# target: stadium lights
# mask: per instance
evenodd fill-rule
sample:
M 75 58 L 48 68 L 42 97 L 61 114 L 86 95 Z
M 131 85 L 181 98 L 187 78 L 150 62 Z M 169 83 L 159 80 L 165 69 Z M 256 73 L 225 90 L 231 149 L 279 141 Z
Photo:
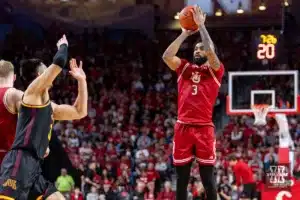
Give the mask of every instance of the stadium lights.
M 244 12 L 243 8 L 242 7 L 242 2 L 240 1 L 238 5 L 237 13 L 239 14 L 243 14 Z
M 221 9 L 219 9 L 215 12 L 215 16 L 222 16 L 223 14 Z
M 287 7 L 289 6 L 289 4 L 288 0 L 284 0 L 284 6 Z
M 179 13 L 178 11 L 174 17 L 174 19 L 178 20 L 179 18 Z
M 262 11 L 266 10 L 266 6 L 264 2 L 264 0 L 261 0 L 261 2 L 259 6 L 259 10 Z

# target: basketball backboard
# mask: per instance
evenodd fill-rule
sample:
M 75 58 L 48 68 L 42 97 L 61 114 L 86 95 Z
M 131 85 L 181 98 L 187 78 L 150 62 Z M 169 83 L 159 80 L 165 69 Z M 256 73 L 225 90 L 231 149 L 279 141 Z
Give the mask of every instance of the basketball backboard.
M 289 71 L 277 70 L 275 71 L 248 71 L 244 72 L 240 71 L 236 72 L 229 72 L 228 86 L 227 107 L 227 114 L 232 115 L 251 114 L 253 113 L 252 109 L 253 105 L 260 104 L 267 104 L 271 106 L 269 113 L 284 113 L 289 115 L 295 114 L 300 110 L 299 108 L 300 104 L 298 78 L 298 71 Z

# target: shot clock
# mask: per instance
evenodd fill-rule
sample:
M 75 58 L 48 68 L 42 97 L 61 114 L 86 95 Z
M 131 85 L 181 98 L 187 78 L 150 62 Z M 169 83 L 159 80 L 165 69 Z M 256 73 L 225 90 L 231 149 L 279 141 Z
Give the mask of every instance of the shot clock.
M 255 31 L 257 32 L 253 32 L 253 40 L 254 38 L 253 45 L 253 51 L 255 55 L 256 59 L 261 60 L 272 60 L 276 59 L 279 40 L 279 36 L 280 36 L 279 32 L 273 31 L 267 32 Z

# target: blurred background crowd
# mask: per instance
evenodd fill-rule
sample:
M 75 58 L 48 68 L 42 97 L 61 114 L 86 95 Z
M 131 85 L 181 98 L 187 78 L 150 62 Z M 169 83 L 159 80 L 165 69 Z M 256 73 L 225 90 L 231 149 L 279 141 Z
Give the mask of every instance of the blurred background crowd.
M 89 94 L 88 103 L 88 116 L 80 121 L 64 121 L 56 122 L 53 128 L 54 137 L 52 146 L 58 145 L 65 151 L 57 155 L 58 150 L 53 148 L 48 159 L 54 159 L 59 168 L 59 174 L 55 174 L 50 177 L 55 182 L 58 189 L 70 200 L 118 200 L 136 199 L 155 200 L 175 200 L 174 190 L 176 182 L 176 177 L 172 162 L 172 147 L 173 127 L 177 118 L 177 100 L 176 75 L 164 65 L 161 59 L 161 55 L 169 43 L 178 36 L 179 31 L 161 30 L 155 32 L 155 37 L 151 38 L 139 31 L 102 29 L 98 28 L 87 28 L 79 33 L 67 30 L 64 26 L 54 22 L 48 29 L 43 29 L 42 37 L 32 30 L 13 25 L 11 30 L 1 40 L 1 58 L 12 61 L 16 68 L 17 75 L 19 64 L 22 59 L 36 57 L 40 58 L 49 65 L 56 50 L 55 41 L 64 33 L 68 36 L 70 47 L 69 56 L 83 61 L 84 69 L 87 74 Z M 234 183 L 234 175 L 226 160 L 227 155 L 234 153 L 252 167 L 257 184 L 258 197 L 264 183 L 264 170 L 278 161 L 278 128 L 274 120 L 270 119 L 265 127 L 253 127 L 253 117 L 245 116 L 228 117 L 225 111 L 225 102 L 227 93 L 228 81 L 226 72 L 215 107 L 214 116 L 217 139 L 217 156 L 216 171 L 218 190 L 221 200 L 226 199 L 225 194 L 233 200 L 238 199 L 240 190 Z M 210 28 L 209 31 L 217 47 L 220 59 L 224 64 L 226 71 L 230 71 L 266 69 L 299 69 L 299 49 L 295 48 L 286 63 L 271 62 L 267 63 L 258 62 L 251 59 L 251 30 L 231 28 L 225 29 L 216 29 Z M 76 81 L 71 78 L 66 69 L 55 82 L 51 91 L 51 99 L 59 104 L 72 104 L 75 100 L 77 88 Z M 295 144 L 295 162 L 294 175 L 300 177 L 300 116 L 291 116 L 289 119 L 290 131 Z M 188 189 L 189 199 L 203 199 L 204 191 L 199 174 L 197 162 L 192 165 L 190 185 Z M 191 60 L 193 45 L 199 36 L 195 36 L 183 44 L 180 50 L 180 56 Z M 17 88 L 24 89 L 23 85 L 21 80 L 16 80 Z

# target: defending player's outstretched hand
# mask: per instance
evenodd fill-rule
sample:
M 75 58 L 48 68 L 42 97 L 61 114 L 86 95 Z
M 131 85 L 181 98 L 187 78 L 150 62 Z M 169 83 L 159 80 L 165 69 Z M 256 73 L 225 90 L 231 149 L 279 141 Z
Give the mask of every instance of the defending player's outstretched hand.
M 76 61 L 76 59 L 71 59 L 70 62 L 70 69 L 69 73 L 77 80 L 79 81 L 80 80 L 86 80 L 86 75 L 83 69 L 82 68 L 83 64 L 81 60 L 80 63 L 79 68 Z
M 57 42 L 57 46 L 58 50 L 53 59 L 53 64 L 54 64 L 62 68 L 64 68 L 66 66 L 68 57 L 68 43 L 67 39 L 65 35 L 63 35 L 63 37 Z
M 57 42 L 57 48 L 59 49 L 61 45 L 65 45 L 64 44 L 68 46 L 68 41 L 65 35 L 66 34 L 64 34 L 61 39 Z

